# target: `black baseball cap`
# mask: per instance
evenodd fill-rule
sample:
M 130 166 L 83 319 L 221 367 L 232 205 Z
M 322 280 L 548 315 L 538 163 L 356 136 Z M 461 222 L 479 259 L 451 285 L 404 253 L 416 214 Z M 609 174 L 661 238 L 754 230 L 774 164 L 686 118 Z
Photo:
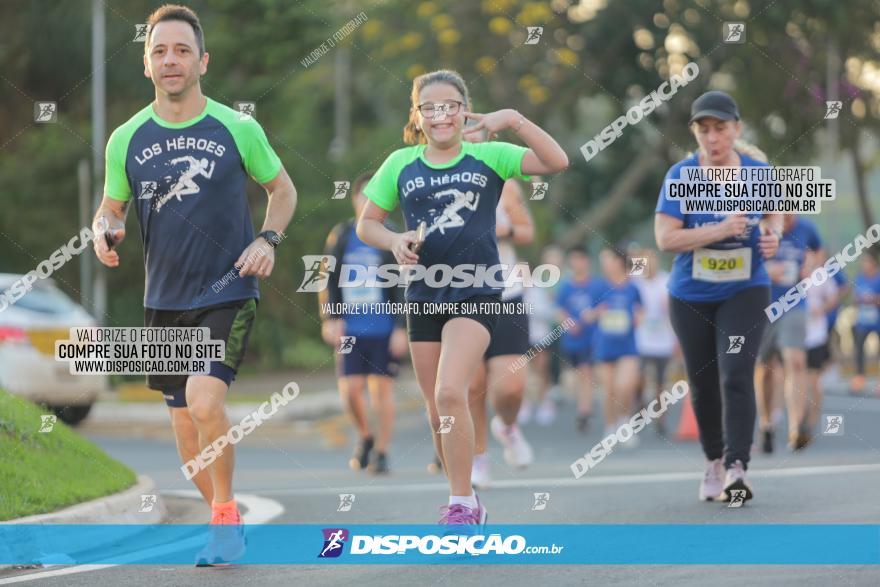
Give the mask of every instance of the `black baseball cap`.
M 733 98 L 727 93 L 720 91 L 710 91 L 701 95 L 692 103 L 691 110 L 690 124 L 697 120 L 707 117 L 713 117 L 722 120 L 739 120 L 740 116 L 737 105 Z

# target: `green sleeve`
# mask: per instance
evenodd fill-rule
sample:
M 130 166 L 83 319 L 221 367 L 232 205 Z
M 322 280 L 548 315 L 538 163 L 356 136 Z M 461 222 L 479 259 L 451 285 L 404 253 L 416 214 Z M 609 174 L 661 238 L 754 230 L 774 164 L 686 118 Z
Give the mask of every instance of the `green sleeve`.
M 116 129 L 111 135 L 107 143 L 105 154 L 105 172 L 104 195 L 109 198 L 124 202 L 128 201 L 132 197 L 130 185 L 125 168 L 128 146 L 133 133 L 126 132 L 127 128 L 123 126 Z
M 132 198 L 131 185 L 126 170 L 126 165 L 130 143 L 134 133 L 150 119 L 152 111 L 152 106 L 148 105 L 127 121 L 115 129 L 108 140 L 105 152 L 105 174 L 104 195 L 112 199 L 125 202 Z
M 525 147 L 504 142 L 487 142 L 474 144 L 476 157 L 482 160 L 498 174 L 505 181 L 513 177 L 528 178 L 522 171 L 522 161 L 525 154 L 529 149 Z
M 264 184 L 274 179 L 280 171 L 282 166 L 280 159 L 268 141 L 264 131 L 256 120 L 236 120 L 232 125 L 228 127 L 235 141 L 247 172 L 257 183 Z
M 385 160 L 364 189 L 364 193 L 368 199 L 386 211 L 394 211 L 399 201 L 399 197 L 397 185 L 398 179 L 403 168 L 417 156 L 416 147 L 408 147 L 394 152 Z

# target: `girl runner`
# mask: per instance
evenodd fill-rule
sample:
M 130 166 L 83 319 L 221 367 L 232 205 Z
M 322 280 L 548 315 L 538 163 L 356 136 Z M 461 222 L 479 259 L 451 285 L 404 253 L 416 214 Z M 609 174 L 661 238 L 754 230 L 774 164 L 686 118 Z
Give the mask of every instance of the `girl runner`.
M 495 212 L 505 180 L 519 175 L 559 173 L 569 165 L 567 155 L 551 136 L 514 110 L 507 109 L 485 114 L 470 113 L 470 99 L 465 83 L 457 72 L 442 70 L 416 77 L 412 88 L 410 118 L 404 130 L 404 140 L 409 146 L 391 153 L 364 191 L 369 199 L 358 223 L 357 235 L 366 243 L 392 252 L 401 265 L 420 265 L 430 271 L 426 280 L 412 279 L 405 294 L 410 306 L 407 315 L 409 339 L 415 372 L 424 396 L 436 450 L 444 465 L 450 484 L 449 504 L 441 509 L 441 524 L 484 524 L 487 512 L 470 486 L 475 434 L 468 406 L 468 386 L 482 360 L 496 322 L 501 289 L 475 279 L 468 287 L 436 286 L 435 276 L 451 274 L 450 266 L 489 266 L 500 264 L 495 233 Z M 466 130 L 468 134 L 486 130 L 489 134 L 511 129 L 529 148 L 501 142 L 471 143 L 462 140 L 465 119 L 478 121 Z M 400 201 L 408 232 L 396 233 L 387 229 L 382 222 Z M 418 243 L 416 229 L 424 221 L 427 225 L 424 242 Z M 437 311 L 430 303 L 445 304 Z
M 641 298 L 637 287 L 629 280 L 627 270 L 627 257 L 623 250 L 606 247 L 600 252 L 600 265 L 607 285 L 604 294 L 593 303 L 593 319 L 597 322 L 593 340 L 595 360 L 598 364 L 598 374 L 605 393 L 605 402 L 603 410 L 605 421 L 605 435 L 614 434 L 616 428 L 631 417 L 639 376 L 639 363 L 635 337 L 635 328 L 640 320 L 641 311 Z M 632 448 L 637 444 L 636 437 L 632 435 L 622 446 Z
M 700 500 L 729 500 L 734 490 L 742 491 L 744 500 L 752 499 L 754 491 L 745 479 L 756 416 L 756 404 L 753 378 L 756 354 L 767 320 L 763 310 L 770 302 L 769 281 L 763 260 L 776 254 L 781 233 L 781 218 L 777 215 L 765 215 L 762 226 L 761 214 L 724 215 L 705 213 L 681 213 L 678 201 L 667 199 L 665 181 L 659 195 L 655 218 L 655 237 L 660 250 L 677 252 L 669 284 L 671 321 L 682 349 L 703 451 L 707 459 L 705 475 L 699 489 Z M 700 166 L 757 166 L 766 165 L 747 152 L 752 150 L 737 142 L 741 133 L 740 116 L 735 102 L 726 92 L 710 91 L 697 98 L 692 104 L 689 124 L 699 146 L 699 151 L 674 165 L 667 173 L 666 181 L 682 178 L 682 168 Z

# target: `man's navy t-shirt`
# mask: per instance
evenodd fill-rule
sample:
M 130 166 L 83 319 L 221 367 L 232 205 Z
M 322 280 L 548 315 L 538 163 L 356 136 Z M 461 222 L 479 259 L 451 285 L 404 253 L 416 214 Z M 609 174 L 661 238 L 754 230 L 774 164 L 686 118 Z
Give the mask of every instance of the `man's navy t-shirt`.
M 245 188 L 248 175 L 259 183 L 269 182 L 278 175 L 282 164 L 255 120 L 208 98 L 204 111 L 192 120 L 172 124 L 159 118 L 150 104 L 115 130 L 109 139 L 106 152 L 105 196 L 125 203 L 133 198 L 143 240 L 146 277 L 144 307 L 162 310 L 187 310 L 232 301 L 259 297 L 256 277 L 239 277 L 234 265 L 241 254 L 255 239 Z

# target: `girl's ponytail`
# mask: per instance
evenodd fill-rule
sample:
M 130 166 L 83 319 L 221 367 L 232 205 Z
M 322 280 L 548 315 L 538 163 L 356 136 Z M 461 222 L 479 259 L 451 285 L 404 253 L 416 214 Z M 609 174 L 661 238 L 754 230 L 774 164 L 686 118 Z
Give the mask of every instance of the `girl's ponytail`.
M 411 107 L 409 119 L 403 130 L 403 139 L 405 144 L 412 145 L 427 142 L 419 127 L 417 121 L 417 106 Z

